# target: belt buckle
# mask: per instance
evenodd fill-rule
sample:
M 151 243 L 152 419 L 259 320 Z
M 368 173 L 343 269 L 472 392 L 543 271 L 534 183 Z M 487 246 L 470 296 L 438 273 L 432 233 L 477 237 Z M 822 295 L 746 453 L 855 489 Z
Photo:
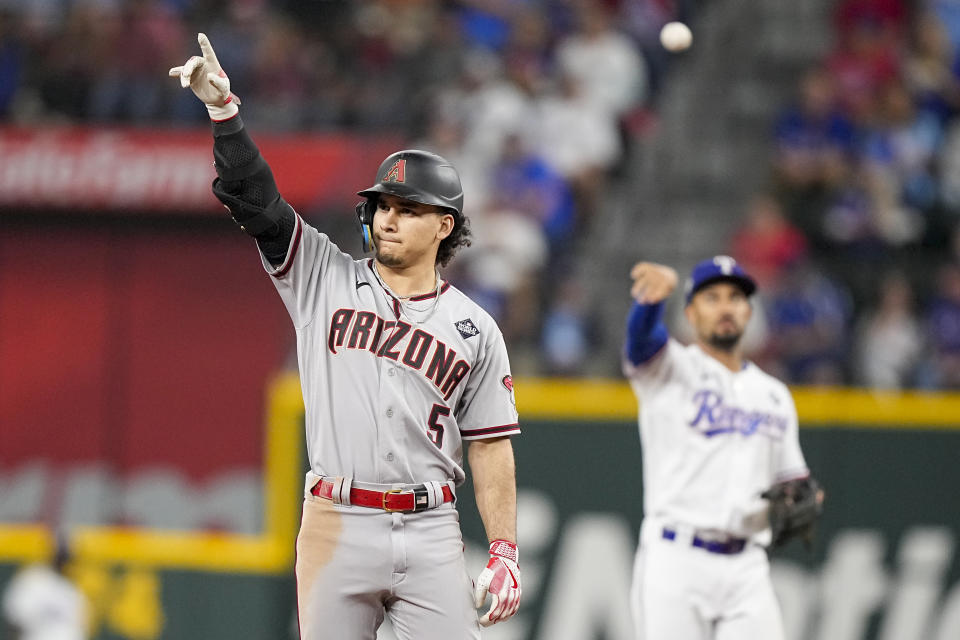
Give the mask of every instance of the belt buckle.
M 391 489 L 382 493 L 382 509 L 387 512 L 400 512 L 405 511 L 402 509 L 394 509 L 387 506 L 387 496 L 390 494 L 400 494 L 404 492 L 402 489 Z
M 428 491 L 424 485 L 419 485 L 412 490 L 414 498 L 414 505 L 413 512 L 421 512 L 428 509 L 429 502 Z

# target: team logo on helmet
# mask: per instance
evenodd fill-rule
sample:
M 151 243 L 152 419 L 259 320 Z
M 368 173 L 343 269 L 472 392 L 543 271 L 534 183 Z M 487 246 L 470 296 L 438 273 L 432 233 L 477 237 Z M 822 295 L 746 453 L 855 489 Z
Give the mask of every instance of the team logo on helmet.
M 405 182 L 405 169 L 406 159 L 398 159 L 391 167 L 382 179 L 382 182 L 396 182 L 401 183 Z
M 470 319 L 465 319 L 455 323 L 456 328 L 463 338 L 466 339 L 475 336 L 479 334 L 479 330 Z
M 720 268 L 721 272 L 725 275 L 730 275 L 734 273 L 734 270 L 737 265 L 736 260 L 730 256 L 722 255 L 718 255 L 713 258 L 713 261 L 716 266 Z

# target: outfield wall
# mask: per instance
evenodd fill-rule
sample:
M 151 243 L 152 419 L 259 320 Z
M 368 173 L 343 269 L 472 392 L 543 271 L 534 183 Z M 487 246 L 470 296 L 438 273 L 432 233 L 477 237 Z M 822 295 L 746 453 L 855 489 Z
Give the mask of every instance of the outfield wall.
M 960 485 L 960 397 L 947 395 L 876 396 L 859 391 L 795 390 L 802 425 L 801 440 L 808 462 L 828 491 L 825 514 L 813 549 L 808 553 L 798 543 L 775 557 L 773 571 L 791 640 L 954 640 L 960 636 L 960 566 L 955 549 L 960 517 L 951 489 Z M 524 583 L 524 602 L 515 620 L 484 631 L 484 638 L 496 640 L 627 640 L 630 636 L 627 595 L 640 512 L 641 470 L 633 397 L 624 383 L 520 381 L 515 385 L 524 434 L 515 439 L 519 490 L 519 532 Z M 292 561 L 302 473 L 302 406 L 295 377 L 282 377 L 270 387 L 263 455 L 263 530 L 253 535 L 97 527 L 77 531 L 78 561 L 75 576 L 94 603 L 94 630 L 96 639 L 295 638 Z M 35 525 L 0 525 L 0 589 L 19 563 L 47 556 L 50 538 Z M 484 538 L 468 484 L 458 491 L 469 564 L 476 573 L 484 563 Z M 393 638 L 386 628 L 380 638 Z

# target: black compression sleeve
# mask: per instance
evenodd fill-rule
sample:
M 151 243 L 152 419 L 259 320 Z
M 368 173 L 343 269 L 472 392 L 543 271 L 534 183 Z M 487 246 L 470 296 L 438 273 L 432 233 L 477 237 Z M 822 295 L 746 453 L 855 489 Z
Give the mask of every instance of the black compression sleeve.
M 275 266 L 284 262 L 296 222 L 296 214 L 279 194 L 272 172 L 261 156 L 259 150 L 247 132 L 239 115 L 228 120 L 212 123 L 214 142 L 214 159 L 218 176 L 213 185 L 214 194 L 230 209 L 232 216 L 241 228 L 256 239 L 265 257 Z

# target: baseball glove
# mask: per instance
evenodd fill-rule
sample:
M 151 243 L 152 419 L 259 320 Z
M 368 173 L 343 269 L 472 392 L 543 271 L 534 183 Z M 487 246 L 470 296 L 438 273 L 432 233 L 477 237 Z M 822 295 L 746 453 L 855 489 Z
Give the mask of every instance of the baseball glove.
M 769 519 L 772 532 L 772 547 L 781 547 L 794 538 L 802 538 L 809 550 L 812 543 L 815 525 L 822 511 L 823 492 L 816 480 L 811 475 L 804 478 L 777 483 L 762 494 L 763 498 L 769 500 Z

